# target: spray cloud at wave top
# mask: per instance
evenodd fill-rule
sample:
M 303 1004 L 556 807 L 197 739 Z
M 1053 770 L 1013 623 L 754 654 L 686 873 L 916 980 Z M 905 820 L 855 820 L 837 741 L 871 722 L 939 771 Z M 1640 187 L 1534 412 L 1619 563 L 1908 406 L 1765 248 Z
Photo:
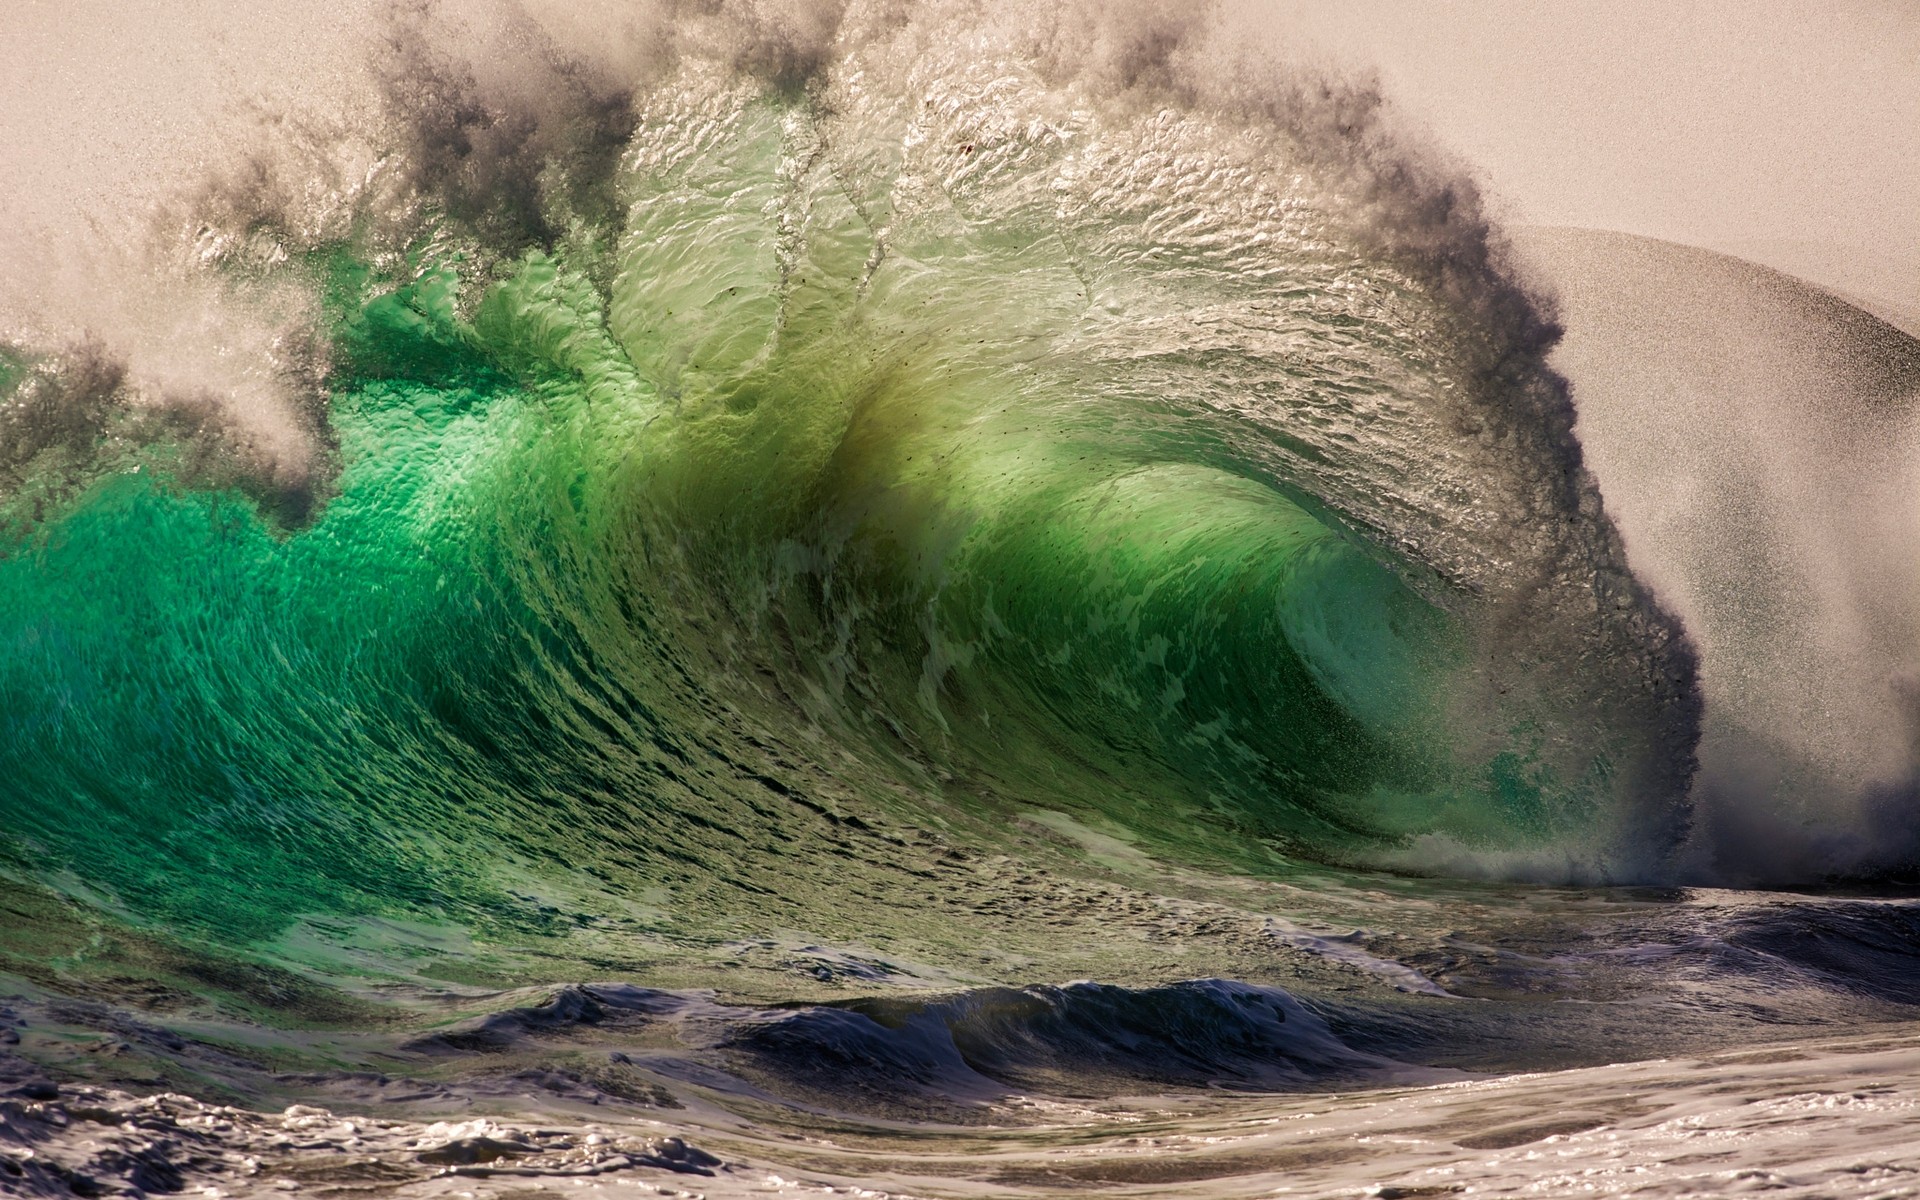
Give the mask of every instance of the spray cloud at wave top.
M 1809 901 L 1805 912 L 1636 887 L 1885 881 L 1913 868 L 1912 607 L 1897 548 L 1910 546 L 1912 339 L 1823 293 L 1713 255 L 1692 264 L 1646 240 L 1499 230 L 1471 180 L 1364 81 L 1297 63 L 1228 10 L 856 2 L 843 4 L 411 5 L 342 16 L 303 76 L 248 109 L 194 108 L 191 148 L 122 193 L 57 203 L 0 190 L 0 867 L 17 922 L 0 955 L 26 1002 L 70 993 L 113 1005 L 150 977 L 178 1010 L 283 1029 L 407 1029 L 406 1035 L 275 1033 L 276 1075 L 167 1050 L 234 1094 L 374 1103 L 346 1066 L 416 1062 L 465 1103 L 497 1086 L 499 1055 L 600 1097 L 781 1096 L 799 1111 L 1012 1112 L 1010 1094 L 1105 1095 L 1206 1085 L 1251 1090 L 1605 1062 L 1725 1041 L 1727 1028 L 1905 1019 L 1916 968 L 1908 909 Z M 1853 365 L 1741 379 L 1705 365 L 1743 316 Z M 680 1040 L 655 1062 L 616 1038 L 643 1027 Z M 1514 1021 L 1508 1005 L 1583 1000 L 1579 1014 Z M 615 976 L 635 982 L 529 995 L 511 989 Z
M 1590 875 L 1645 875 L 1683 830 L 1693 719 L 1689 654 L 1626 569 L 1572 438 L 1565 388 L 1540 363 L 1553 329 L 1502 274 L 1470 188 L 1397 147 L 1369 94 L 1237 63 L 1203 23 L 828 9 L 659 17 L 609 61 L 577 56 L 525 15 L 473 31 L 427 13 L 394 26 L 352 134 L 296 129 L 195 196 L 185 305 L 143 300 L 125 351 L 103 340 L 46 360 L 21 352 L 15 533 L 37 551 L 17 559 L 16 626 L 47 657 L 18 659 L 25 718 L 71 749 L 102 740 L 142 778 L 71 777 L 83 754 L 20 763 L 28 794 L 75 797 L 34 839 L 50 847 L 106 829 L 88 810 L 173 824 L 190 854 L 229 827 L 301 813 L 284 849 L 322 876 L 360 855 L 310 831 L 372 826 L 377 843 L 452 803 L 468 828 L 601 794 L 614 806 L 665 809 L 637 744 L 683 750 L 700 709 L 729 712 L 736 737 L 825 737 L 876 776 L 970 775 L 977 790 L 1109 805 L 1115 776 L 1147 771 L 1141 820 L 1252 831 L 1313 859 L 1388 861 L 1423 837 L 1561 862 Z M 174 327 L 138 328 L 183 306 L 202 325 L 246 315 L 208 370 L 249 375 L 249 386 L 175 387 L 139 341 L 192 348 Z M 113 615 L 74 609 L 92 571 L 125 579 Z M 161 748 L 181 736 L 219 747 L 219 765 Z M 270 685 L 278 712 L 265 729 L 243 710 Z M 258 517 L 200 480 L 257 494 Z M 295 658 L 218 652 L 233 637 Z M 218 508 L 236 525 L 210 538 L 200 515 Z

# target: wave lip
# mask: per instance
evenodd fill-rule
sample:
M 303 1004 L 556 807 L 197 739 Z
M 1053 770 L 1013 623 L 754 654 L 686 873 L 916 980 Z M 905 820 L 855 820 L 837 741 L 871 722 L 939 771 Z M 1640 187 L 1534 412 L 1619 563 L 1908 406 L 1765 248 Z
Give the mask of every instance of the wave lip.
M 1315 1010 L 1282 989 L 1208 977 L 1159 987 L 1135 988 L 1084 981 L 1058 986 L 988 987 L 941 995 L 877 996 L 758 1009 L 719 1003 L 707 992 L 677 992 L 609 982 L 563 987 L 537 1000 L 468 1019 L 400 1043 L 400 1052 L 452 1063 L 520 1062 L 528 1055 L 570 1054 L 587 1047 L 637 1047 L 611 1051 L 611 1060 L 729 1092 L 760 1088 L 839 1111 L 855 1111 L 890 1100 L 952 1113 L 1004 1104 L 1027 1096 L 1076 1097 L 1203 1089 L 1255 1092 L 1433 1077 L 1437 1073 L 1350 1047 Z M 560 1096 L 594 1098 L 594 1074 L 535 1068 L 507 1078 Z M 679 1051 L 661 1051 L 662 1036 L 681 1045 Z
M 724 1045 L 750 1055 L 756 1065 L 801 1081 L 832 1081 L 832 1090 L 847 1095 L 883 1094 L 903 1088 L 960 1100 L 987 1101 L 1025 1090 L 1063 1097 L 1196 1088 L 1278 1092 L 1415 1070 L 1346 1046 L 1310 1008 L 1280 989 L 1218 979 L 1202 979 L 1140 990 L 1083 981 L 1062 986 L 979 989 L 944 998 L 867 998 L 808 1008 L 739 1030 Z

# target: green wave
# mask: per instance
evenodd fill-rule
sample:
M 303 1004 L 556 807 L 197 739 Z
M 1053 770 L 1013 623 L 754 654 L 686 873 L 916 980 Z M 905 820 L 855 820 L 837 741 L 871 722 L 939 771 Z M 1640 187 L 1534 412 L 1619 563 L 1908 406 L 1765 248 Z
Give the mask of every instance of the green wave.
M 1569 584 L 1500 584 L 1611 543 L 1553 420 L 1515 404 L 1550 378 L 1448 280 L 1381 246 L 1297 142 L 1149 112 L 985 129 L 985 92 L 948 107 L 754 87 L 693 72 L 646 98 L 614 179 L 624 216 L 550 215 L 554 235 L 531 250 L 432 206 L 396 255 L 374 227 L 301 246 L 275 269 L 318 297 L 339 473 L 323 509 L 293 522 L 232 476 L 203 471 L 190 433 L 95 421 L 80 437 L 16 446 L 4 502 L 12 538 L 0 569 L 0 846 L 23 872 L 72 878 L 138 916 L 244 943 L 268 941 L 314 913 L 450 918 L 497 939 L 548 933 L 652 904 L 662 927 L 720 937 L 782 892 L 817 922 L 883 920 L 862 889 L 881 863 L 835 864 L 833 830 L 849 822 L 936 827 L 980 851 L 1011 813 L 1050 808 L 1116 827 L 1165 858 L 1272 872 L 1289 860 L 1400 862 L 1422 838 L 1494 851 L 1615 845 L 1641 812 L 1673 809 L 1646 784 L 1691 745 L 1670 696 L 1634 681 L 1682 678 L 1645 597 L 1612 605 L 1602 555 Z M 1547 593 L 1575 595 L 1611 634 L 1509 644 L 1507 626 L 1554 615 Z M 4 384 L 16 400 L 63 368 L 20 356 Z M 1560 508 L 1493 523 L 1486 510 L 1527 489 Z M 1301 156 L 1289 169 L 1225 179 L 1284 152 Z

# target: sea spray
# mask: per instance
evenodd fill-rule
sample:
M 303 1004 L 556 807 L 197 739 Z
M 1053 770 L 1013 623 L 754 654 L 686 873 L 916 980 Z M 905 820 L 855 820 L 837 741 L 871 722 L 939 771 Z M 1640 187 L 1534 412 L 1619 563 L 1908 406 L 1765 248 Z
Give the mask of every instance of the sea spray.
M 304 144 L 205 194 L 196 258 L 240 300 L 269 282 L 307 295 L 321 396 L 308 466 L 289 485 L 285 460 L 176 400 L 113 399 L 82 431 L 15 438 L 11 549 L 1 566 L 9 853 L 37 874 L 72 864 L 137 911 L 247 939 L 309 911 L 421 913 L 541 925 L 502 885 L 503 872 L 567 878 L 572 895 L 737 886 L 738 849 L 845 804 L 912 822 L 1034 806 L 1100 815 L 1175 858 L 1251 839 L 1284 855 L 1345 862 L 1413 862 L 1432 843 L 1544 859 L 1593 877 L 1646 873 L 1683 829 L 1695 718 L 1685 642 L 1629 575 L 1573 440 L 1564 386 L 1541 363 L 1553 329 L 1502 273 L 1470 188 L 1394 148 L 1372 96 L 1213 65 L 1207 25 L 1116 22 L 1083 47 L 1068 20 L 852 8 L 795 42 L 766 31 L 688 36 L 629 85 L 524 37 L 506 89 L 397 35 L 381 102 L 374 165 L 299 221 L 285 172 L 329 151 Z M 33 398 L 118 369 L 106 344 L 15 373 L 10 411 L 27 431 L 81 418 Z

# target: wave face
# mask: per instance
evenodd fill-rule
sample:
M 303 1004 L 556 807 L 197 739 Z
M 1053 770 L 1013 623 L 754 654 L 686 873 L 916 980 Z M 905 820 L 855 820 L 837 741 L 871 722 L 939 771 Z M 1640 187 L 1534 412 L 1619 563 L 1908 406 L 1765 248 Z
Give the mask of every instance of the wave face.
M 1471 188 L 1399 144 L 1370 94 L 1249 67 L 1203 22 L 983 16 L 970 9 L 859 4 L 759 21 L 715 14 L 660 17 L 628 58 L 569 53 L 532 23 L 463 59 L 424 25 L 399 27 L 351 132 L 287 134 L 194 199 L 180 294 L 213 313 L 282 314 L 250 377 L 283 406 L 267 434 L 210 392 L 148 380 L 111 341 L 7 350 L 0 424 L 0 838 L 16 866 L 149 919 L 259 942 L 316 913 L 450 918 L 492 937 L 627 919 L 711 934 L 754 920 L 810 929 L 890 921 L 884 829 L 939 829 L 959 854 L 987 854 L 1013 812 L 1068 812 L 1168 857 L 1272 872 L 1293 861 L 1644 876 L 1684 832 L 1697 714 L 1690 649 L 1629 572 L 1573 438 L 1566 388 L 1542 363 L 1556 331 L 1505 274 Z

